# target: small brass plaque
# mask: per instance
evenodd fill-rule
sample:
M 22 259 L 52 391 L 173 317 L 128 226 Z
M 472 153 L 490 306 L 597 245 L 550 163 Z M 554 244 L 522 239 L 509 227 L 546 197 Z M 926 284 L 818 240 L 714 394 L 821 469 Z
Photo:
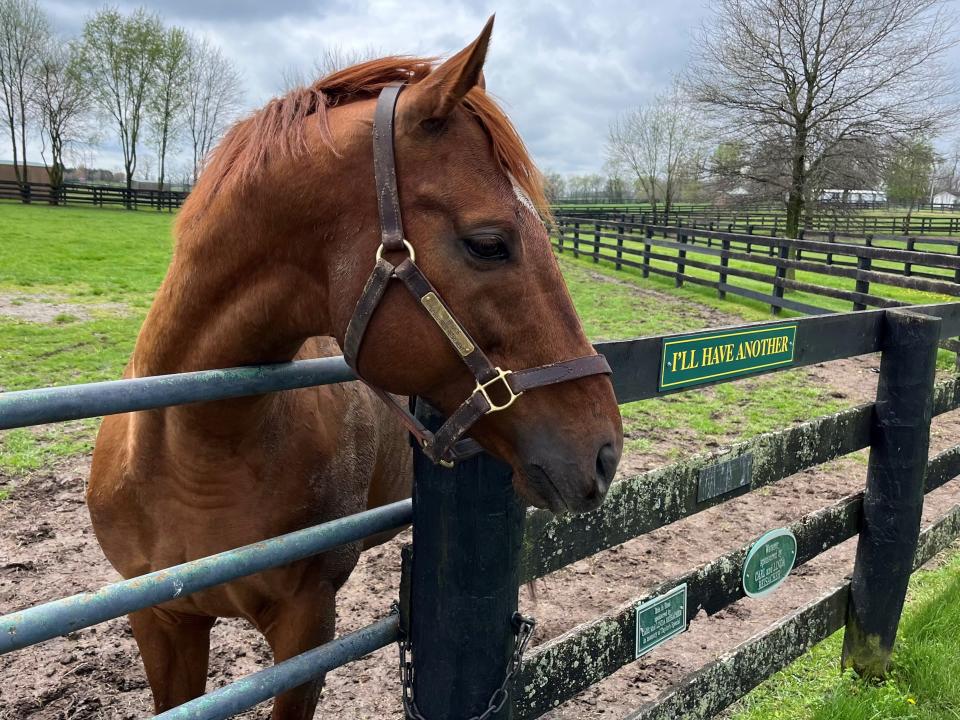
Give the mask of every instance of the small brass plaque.
M 447 310 L 434 292 L 429 292 L 420 299 L 422 304 L 463 358 L 474 351 L 475 347 L 470 340 Z

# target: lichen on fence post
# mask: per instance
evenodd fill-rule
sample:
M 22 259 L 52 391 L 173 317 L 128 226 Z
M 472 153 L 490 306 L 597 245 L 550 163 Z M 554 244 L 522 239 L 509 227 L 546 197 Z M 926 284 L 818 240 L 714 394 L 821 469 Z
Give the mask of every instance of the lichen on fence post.
M 882 677 L 887 671 L 905 598 L 920 529 L 933 402 L 933 385 L 941 319 L 896 308 L 885 313 L 883 329 L 883 350 L 863 511 L 862 527 L 856 555 L 841 663 L 867 677 Z

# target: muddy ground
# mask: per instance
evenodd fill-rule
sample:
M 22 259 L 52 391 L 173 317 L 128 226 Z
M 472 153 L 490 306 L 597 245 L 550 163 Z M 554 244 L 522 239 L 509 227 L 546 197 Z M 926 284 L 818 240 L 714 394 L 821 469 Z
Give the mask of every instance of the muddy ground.
M 535 601 L 526 591 L 521 596 L 522 609 L 538 618 L 537 644 L 609 611 L 656 584 L 744 544 L 768 529 L 779 527 L 862 488 L 867 467 L 863 452 L 793 477 L 570 566 L 537 582 Z M 0 613 L 94 588 L 119 578 L 102 556 L 93 536 L 82 495 L 90 459 L 81 457 L 27 477 L 0 479 L 0 484 L 13 484 L 12 497 L 0 503 Z M 78 720 L 139 718 L 151 714 L 150 696 L 128 624 L 122 618 L 0 658 L 0 720 Z M 782 589 L 765 599 L 741 601 L 712 617 L 698 617 L 687 632 L 550 713 L 549 718 L 580 719 L 622 717 L 682 677 L 824 591 L 850 572 L 854 544 L 850 541 L 795 571 Z M 391 647 L 330 674 L 316 718 L 401 718 L 395 648 Z M 339 596 L 338 634 L 354 630 L 386 614 L 398 592 L 399 547 L 410 539 L 406 532 L 389 543 L 366 553 Z M 271 663 L 266 642 L 240 620 L 223 620 L 214 629 L 208 689 L 218 687 Z M 807 378 L 854 404 L 874 399 L 879 358 L 871 356 L 806 368 Z M 682 436 L 659 437 L 648 452 L 628 458 L 623 471 L 633 473 L 658 466 L 677 448 L 692 452 Z M 960 435 L 960 411 L 935 419 L 931 455 L 955 444 Z M 926 515 L 935 518 L 960 501 L 960 483 L 952 483 L 928 497 Z M 704 326 L 736 321 L 704 307 Z M 248 719 L 268 717 L 268 703 L 241 716 Z M 716 438 L 721 447 L 735 438 Z

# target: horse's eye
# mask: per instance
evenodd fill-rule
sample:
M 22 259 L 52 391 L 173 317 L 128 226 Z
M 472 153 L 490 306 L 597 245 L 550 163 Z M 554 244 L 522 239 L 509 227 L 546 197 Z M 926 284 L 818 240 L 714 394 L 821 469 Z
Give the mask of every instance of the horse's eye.
M 509 258 L 509 251 L 506 245 L 501 238 L 495 235 L 479 235 L 465 238 L 464 241 L 468 250 L 474 257 L 484 260 L 504 260 Z

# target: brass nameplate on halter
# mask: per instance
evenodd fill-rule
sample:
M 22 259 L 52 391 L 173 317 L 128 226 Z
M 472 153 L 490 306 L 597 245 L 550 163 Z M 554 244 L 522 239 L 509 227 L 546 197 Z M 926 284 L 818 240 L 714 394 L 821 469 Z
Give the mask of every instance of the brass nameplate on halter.
M 475 347 L 471 341 L 451 315 L 434 292 L 429 292 L 420 299 L 422 304 L 463 358 L 473 352 Z

